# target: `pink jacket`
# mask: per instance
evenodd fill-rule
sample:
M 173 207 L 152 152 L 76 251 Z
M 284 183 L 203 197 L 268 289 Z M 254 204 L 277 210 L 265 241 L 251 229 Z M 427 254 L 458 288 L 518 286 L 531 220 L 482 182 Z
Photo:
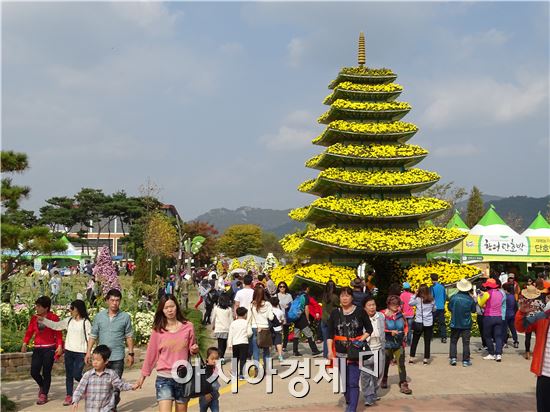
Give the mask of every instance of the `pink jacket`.
M 408 304 L 410 300 L 413 295 L 413 293 L 405 291 L 401 293 L 400 298 L 402 302 L 402 311 L 405 318 L 410 318 L 414 317 L 414 311 L 413 307 Z
M 191 346 L 196 343 L 196 339 L 192 322 L 187 321 L 180 330 L 174 333 L 165 331 L 159 332 L 153 330 L 147 348 L 146 356 L 140 373 L 144 376 L 149 376 L 154 368 L 157 372 L 170 372 L 175 363 L 182 360 L 188 360 Z

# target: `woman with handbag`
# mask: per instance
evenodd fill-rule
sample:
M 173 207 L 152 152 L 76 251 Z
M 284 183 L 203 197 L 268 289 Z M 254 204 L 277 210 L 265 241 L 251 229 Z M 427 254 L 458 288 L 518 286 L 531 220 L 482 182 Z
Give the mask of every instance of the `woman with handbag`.
M 64 319 L 58 322 L 50 320 L 44 317 L 37 317 L 39 327 L 42 325 L 53 330 L 67 330 L 65 345 L 64 363 L 66 374 L 66 396 L 63 405 L 66 406 L 71 405 L 75 379 L 78 383 L 82 378 L 84 366 L 84 359 L 87 349 L 88 340 L 92 326 L 86 308 L 85 302 L 78 299 L 70 303 L 70 317 Z
M 264 287 L 260 282 L 255 286 L 252 301 L 250 308 L 250 314 L 248 318 L 252 328 L 252 341 L 253 359 L 258 362 L 260 349 L 262 349 L 264 366 L 267 365 L 267 359 L 270 355 L 270 348 L 273 344 L 271 331 L 269 325 L 269 321 L 273 320 L 274 316 L 271 303 L 265 299 L 265 294 Z
M 328 325 L 328 337 L 327 344 L 329 348 L 328 359 L 333 361 L 337 358 L 346 358 L 346 388 L 345 397 L 347 406 L 345 412 L 356 412 L 359 399 L 359 383 L 360 377 L 359 360 L 361 352 L 370 350 L 366 342 L 373 330 L 373 327 L 369 317 L 362 307 L 353 306 L 353 290 L 349 287 L 345 287 L 340 290 L 339 298 L 341 307 L 333 310 L 329 318 Z
M 172 368 L 179 361 L 189 361 L 189 356 L 200 353 L 196 340 L 193 323 L 186 320 L 174 295 L 166 295 L 161 297 L 154 319 L 152 332 L 150 338 L 145 359 L 141 371 L 141 376 L 136 383 L 140 389 L 146 377 L 150 375 L 153 369 L 157 370 L 156 386 L 156 396 L 159 407 L 159 412 L 171 412 L 175 406 L 175 412 L 186 412 L 189 399 L 186 395 L 184 385 L 176 382 L 172 375 Z
M 413 365 L 419 339 L 423 334 L 424 344 L 424 355 L 423 364 L 427 365 L 430 358 L 430 349 L 433 332 L 433 314 L 436 309 L 434 299 L 430 292 L 430 290 L 426 284 L 422 284 L 419 288 L 416 294 L 412 296 L 409 302 L 409 306 L 415 306 L 416 310 L 415 319 L 413 323 L 413 338 L 410 350 L 410 356 L 409 363 Z

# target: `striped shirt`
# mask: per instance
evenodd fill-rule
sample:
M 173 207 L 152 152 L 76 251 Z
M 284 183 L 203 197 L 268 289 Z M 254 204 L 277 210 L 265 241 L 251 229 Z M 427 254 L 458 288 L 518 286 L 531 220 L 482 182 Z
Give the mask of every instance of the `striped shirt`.
M 113 369 L 106 369 L 99 375 L 93 368 L 84 374 L 72 396 L 72 403 L 77 404 L 84 395 L 85 397 L 85 412 L 111 412 L 115 406 L 114 389 L 118 389 L 122 391 L 127 391 L 132 389 L 132 384 L 122 381 Z

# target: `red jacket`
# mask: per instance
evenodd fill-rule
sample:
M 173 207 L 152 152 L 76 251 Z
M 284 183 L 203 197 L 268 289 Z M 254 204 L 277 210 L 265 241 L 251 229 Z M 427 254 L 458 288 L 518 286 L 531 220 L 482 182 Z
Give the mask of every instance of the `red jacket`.
M 538 376 L 541 376 L 543 362 L 547 336 L 550 323 L 550 319 L 548 318 L 541 319 L 528 326 L 524 326 L 524 318 L 526 314 L 518 310 L 515 317 L 515 327 L 520 332 L 535 332 L 536 336 L 535 344 L 533 352 L 531 367 L 531 371 Z
M 310 295 L 309 300 L 309 314 L 315 319 L 321 319 L 322 315 L 322 308 L 318 302 L 312 297 Z
M 28 344 L 33 336 L 34 334 L 34 347 L 40 348 L 43 347 L 57 347 L 63 345 L 62 331 L 56 331 L 44 326 L 40 329 L 39 329 L 36 315 L 32 315 L 31 319 L 23 340 L 24 344 Z M 59 317 L 55 314 L 49 311 L 44 317 L 55 322 L 59 321 Z

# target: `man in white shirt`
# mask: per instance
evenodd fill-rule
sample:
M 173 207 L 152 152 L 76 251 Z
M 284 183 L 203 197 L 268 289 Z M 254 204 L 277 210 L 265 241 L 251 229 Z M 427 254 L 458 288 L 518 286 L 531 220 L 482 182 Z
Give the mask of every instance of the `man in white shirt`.
M 243 280 L 244 284 L 244 288 L 239 290 L 236 294 L 234 300 L 234 315 L 236 318 L 236 310 L 240 307 L 245 307 L 248 311 L 250 308 L 250 304 L 251 304 L 254 291 L 252 288 L 252 275 L 248 274 L 245 275 Z

